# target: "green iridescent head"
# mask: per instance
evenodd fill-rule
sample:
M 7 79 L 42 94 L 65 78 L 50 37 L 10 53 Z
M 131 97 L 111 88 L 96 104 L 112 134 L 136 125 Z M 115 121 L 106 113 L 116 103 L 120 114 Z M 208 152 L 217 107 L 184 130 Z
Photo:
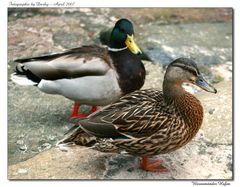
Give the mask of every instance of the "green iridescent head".
M 110 42 L 110 46 L 111 48 L 122 49 L 120 48 L 128 47 L 131 52 L 135 54 L 141 53 L 141 51 L 137 45 L 134 40 L 134 31 L 132 23 L 129 20 L 125 19 L 121 19 L 117 21 L 111 33 Z

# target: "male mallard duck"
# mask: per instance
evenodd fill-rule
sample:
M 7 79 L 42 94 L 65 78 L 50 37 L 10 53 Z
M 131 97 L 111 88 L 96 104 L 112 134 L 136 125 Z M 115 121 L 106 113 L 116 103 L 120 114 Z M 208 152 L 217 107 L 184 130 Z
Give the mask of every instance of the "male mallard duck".
M 13 81 L 21 85 L 35 85 L 42 91 L 49 94 L 58 94 L 75 101 L 74 109 L 72 113 L 72 117 L 85 117 L 85 114 L 78 114 L 79 104 L 83 104 L 92 105 L 92 112 L 96 111 L 96 105 L 106 105 L 115 101 L 124 95 L 139 89 L 143 86 L 145 78 L 145 69 L 143 64 L 137 54 L 141 52 L 140 50 L 134 41 L 134 32 L 132 23 L 126 19 L 121 19 L 116 22 L 111 34 L 110 45 L 109 47 L 92 46 L 85 46 L 78 48 L 71 49 L 65 52 L 51 55 L 16 60 L 17 64 L 15 73 L 10 77 Z
M 165 168 L 161 165 L 160 161 L 150 162 L 147 157 L 171 152 L 187 144 L 196 134 L 201 126 L 203 118 L 203 109 L 199 100 L 195 97 L 183 89 L 182 84 L 185 82 L 194 84 L 208 92 L 217 93 L 216 89 L 205 81 L 198 69 L 196 64 L 192 60 L 185 58 L 180 58 L 170 63 L 166 71 L 163 83 L 163 91 L 153 90 L 154 89 L 144 90 L 139 90 L 124 96 L 114 103 L 91 115 L 87 118 L 79 121 L 79 125 L 74 126 L 58 144 L 59 145 L 67 144 L 71 142 L 79 145 L 88 146 L 94 149 L 104 152 L 126 152 L 130 154 L 143 157 L 141 161 L 141 166 L 144 170 L 164 172 Z
M 111 33 L 112 30 L 110 29 L 106 30 L 104 30 L 100 32 L 99 39 L 101 43 L 101 44 L 109 46 L 110 43 Z M 142 53 L 137 54 L 140 56 L 141 60 L 152 61 L 152 59 L 141 49 L 140 48 L 141 52 Z

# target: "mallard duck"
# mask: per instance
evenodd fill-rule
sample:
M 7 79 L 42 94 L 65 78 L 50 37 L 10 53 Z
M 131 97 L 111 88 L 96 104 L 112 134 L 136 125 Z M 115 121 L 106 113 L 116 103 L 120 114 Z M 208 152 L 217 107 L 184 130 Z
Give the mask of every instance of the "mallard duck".
M 203 108 L 199 100 L 194 96 L 183 89 L 182 84 L 186 82 L 196 85 L 204 90 L 208 92 L 216 93 L 217 91 L 214 87 L 207 83 L 199 71 L 195 62 L 186 58 L 179 58 L 168 65 L 164 78 L 163 85 L 163 91 L 150 89 L 144 90 L 139 90 L 121 97 L 118 101 L 107 106 L 83 120 L 79 120 L 77 125 L 75 125 L 57 145 L 63 145 L 71 142 L 78 145 L 87 146 L 102 152 L 115 152 L 119 153 L 123 152 L 142 157 L 141 166 L 144 170 L 158 172 L 167 171 L 162 165 L 160 161 L 150 161 L 148 157 L 160 154 L 168 153 L 178 149 L 188 143 L 197 133 L 201 126 L 203 118 Z
M 110 29 L 106 30 L 102 30 L 99 35 L 99 39 L 101 43 L 101 44 L 109 46 L 110 43 L 111 33 L 112 30 Z M 141 53 L 137 54 L 140 56 L 141 60 L 149 61 L 153 61 L 152 60 L 141 48 L 140 51 L 141 49 Z
M 111 34 L 110 43 L 109 47 L 97 46 L 85 46 L 68 50 L 68 51 L 61 53 L 37 57 L 15 60 L 17 64 L 15 73 L 11 75 L 11 80 L 21 85 L 33 85 L 38 87 L 43 92 L 50 94 L 58 94 L 75 101 L 75 103 L 71 117 L 86 117 L 87 114 L 78 114 L 79 104 L 84 104 L 93 106 L 91 112 L 96 111 L 96 106 L 103 106 L 115 101 L 124 95 L 139 89 L 143 86 L 145 78 L 145 69 L 143 64 L 137 54 L 141 52 L 134 40 L 134 31 L 132 23 L 126 19 L 121 19 L 116 22 Z

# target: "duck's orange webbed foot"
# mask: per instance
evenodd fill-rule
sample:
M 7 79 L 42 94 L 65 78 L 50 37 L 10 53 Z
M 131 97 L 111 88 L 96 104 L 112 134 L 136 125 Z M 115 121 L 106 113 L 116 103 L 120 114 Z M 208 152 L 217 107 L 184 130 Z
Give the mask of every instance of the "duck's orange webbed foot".
M 140 165 L 142 169 L 147 171 L 154 172 L 168 172 L 168 169 L 163 166 L 162 165 L 162 161 L 160 160 L 149 160 L 147 156 L 143 156 L 140 162 Z
M 71 117 L 74 118 L 85 118 L 92 113 L 97 111 L 97 106 L 92 106 L 92 107 L 89 114 L 83 113 L 78 113 L 78 111 L 80 107 L 80 105 L 79 104 L 75 102 L 73 108 L 73 112 L 72 110 Z

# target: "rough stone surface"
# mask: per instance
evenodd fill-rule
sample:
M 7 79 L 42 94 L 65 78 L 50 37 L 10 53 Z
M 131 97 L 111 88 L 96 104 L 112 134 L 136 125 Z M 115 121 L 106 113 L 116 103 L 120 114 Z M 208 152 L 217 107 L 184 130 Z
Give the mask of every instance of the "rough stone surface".
M 205 112 L 205 116 L 202 128 L 204 132 L 207 139 L 214 144 L 232 144 L 232 126 L 233 128 L 232 117 L 233 113 L 232 109 L 232 82 L 231 80 L 229 81 L 224 81 L 217 84 L 218 92 L 215 96 L 210 96 L 209 93 L 203 91 L 197 95 L 198 97 L 202 102 Z M 212 114 L 208 111 L 211 111 L 212 109 Z
M 8 178 L 11 179 L 98 179 L 102 178 L 102 174 L 105 170 L 105 164 L 106 156 L 103 154 L 96 151 L 91 150 L 83 148 L 71 147 L 67 152 L 54 148 L 39 154 L 33 158 L 13 166 L 9 167 L 9 174 Z

